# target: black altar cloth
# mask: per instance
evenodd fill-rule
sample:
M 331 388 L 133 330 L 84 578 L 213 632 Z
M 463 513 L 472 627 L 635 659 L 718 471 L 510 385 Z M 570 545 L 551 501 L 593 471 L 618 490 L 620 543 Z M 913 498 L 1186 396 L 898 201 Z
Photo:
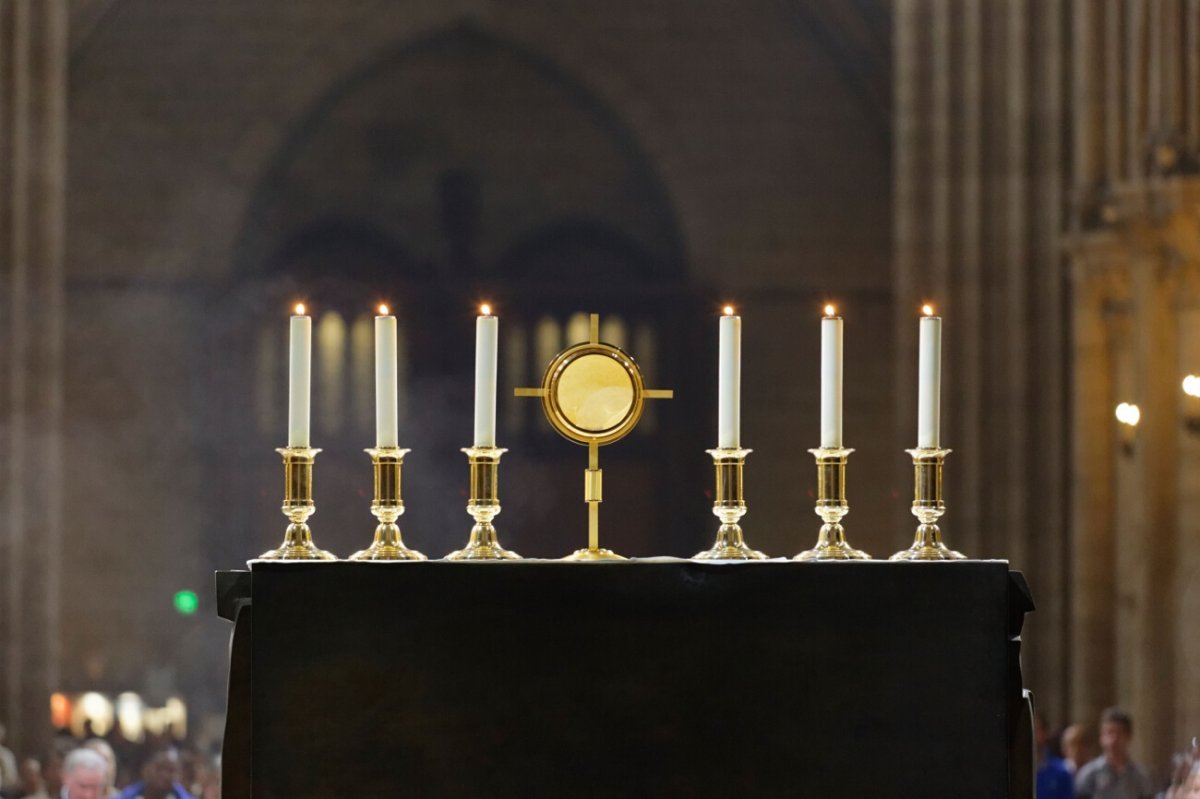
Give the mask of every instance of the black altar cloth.
M 769 797 L 941 799 L 1032 798 L 1030 719 L 1018 662 L 1022 616 L 1033 607 L 1022 577 L 1001 560 L 945 563 L 707 563 L 659 559 L 616 563 L 517 562 L 513 563 L 254 563 L 251 572 L 218 572 L 219 610 L 235 624 L 225 754 L 225 796 L 235 799 L 372 799 L 376 797 Z

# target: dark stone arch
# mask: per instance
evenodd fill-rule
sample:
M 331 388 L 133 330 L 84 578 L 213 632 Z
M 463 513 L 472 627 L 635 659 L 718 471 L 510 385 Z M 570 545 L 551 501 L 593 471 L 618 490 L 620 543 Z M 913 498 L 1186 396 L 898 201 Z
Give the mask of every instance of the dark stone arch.
M 271 259 L 267 261 L 263 271 L 268 274 L 285 270 L 300 257 L 307 255 L 321 256 L 345 253 L 361 253 L 370 257 L 363 259 L 355 260 L 344 274 L 374 277 L 378 258 L 405 265 L 405 269 L 419 273 L 428 269 L 413 258 L 403 244 L 376 227 L 355 219 L 327 218 L 305 227 L 289 238 Z
M 660 272 L 680 277 L 685 273 L 686 253 L 669 193 L 653 162 L 623 119 L 583 81 L 542 53 L 482 29 L 472 21 L 463 21 L 402 45 L 365 63 L 332 84 L 293 125 L 272 158 L 253 192 L 233 252 L 234 280 L 259 271 L 268 256 L 256 239 L 273 226 L 269 215 L 272 204 L 287 187 L 288 174 L 324 123 L 341 105 L 421 55 L 454 52 L 467 56 L 483 53 L 502 53 L 569 98 L 574 109 L 581 112 L 621 154 L 641 187 L 640 196 L 662 221 L 665 245 L 656 261 Z M 277 248 L 266 246 L 267 253 Z

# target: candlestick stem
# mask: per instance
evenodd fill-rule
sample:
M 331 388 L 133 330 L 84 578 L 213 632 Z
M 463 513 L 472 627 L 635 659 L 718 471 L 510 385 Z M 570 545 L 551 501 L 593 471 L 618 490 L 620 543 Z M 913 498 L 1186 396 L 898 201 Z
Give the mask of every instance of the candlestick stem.
M 372 459 L 374 475 L 374 496 L 370 512 L 380 521 L 375 530 L 373 543 L 366 549 L 357 552 L 351 556 L 350 560 L 393 560 L 400 561 L 427 560 L 425 555 L 406 546 L 396 521 L 405 510 L 402 498 L 402 468 L 404 457 L 411 450 L 397 447 L 383 447 L 365 450 Z
M 258 556 L 264 560 L 337 560 L 336 556 L 315 546 L 307 520 L 316 511 L 313 496 L 313 471 L 315 456 L 322 450 L 305 447 L 287 447 L 275 450 L 282 456 L 284 467 L 284 499 L 281 510 L 290 521 L 281 546 Z
M 943 469 L 945 458 L 952 450 L 933 447 L 920 447 L 906 451 L 912 456 L 914 467 L 914 500 L 911 511 L 919 522 L 912 546 L 891 556 L 890 560 L 963 560 L 965 556 L 945 546 L 937 520 L 946 512 L 942 494 Z
M 855 450 L 841 447 L 831 448 L 809 449 L 816 459 L 818 479 L 816 513 L 825 522 L 818 533 L 818 541 L 814 547 L 795 556 L 794 560 L 807 561 L 830 560 L 862 560 L 871 559 L 868 554 L 849 545 L 841 520 L 849 511 L 846 495 L 846 476 L 848 456 Z
M 466 547 L 446 555 L 446 560 L 511 560 L 522 559 L 519 555 L 502 547 L 492 521 L 501 511 L 498 495 L 498 473 L 500 457 L 508 450 L 503 448 L 487 447 L 472 447 L 461 450 L 467 455 L 470 469 L 470 496 L 466 511 L 475 519 Z
M 714 545 L 709 549 L 696 554 L 693 559 L 710 560 L 757 560 L 766 559 L 766 555 L 748 546 L 744 541 L 744 535 L 739 523 L 740 519 L 747 511 L 744 495 L 744 485 L 743 476 L 745 459 L 752 450 L 739 448 L 719 448 L 706 451 L 714 460 L 715 474 L 715 496 L 713 513 L 721 522 Z

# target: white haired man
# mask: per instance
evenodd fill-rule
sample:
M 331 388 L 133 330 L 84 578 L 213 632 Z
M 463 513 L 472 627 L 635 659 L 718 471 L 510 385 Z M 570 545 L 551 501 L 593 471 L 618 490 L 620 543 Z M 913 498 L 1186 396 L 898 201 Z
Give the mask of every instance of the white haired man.
M 91 749 L 81 748 L 70 751 L 63 764 L 63 786 L 61 799 L 102 799 L 107 781 L 108 764 L 102 756 Z

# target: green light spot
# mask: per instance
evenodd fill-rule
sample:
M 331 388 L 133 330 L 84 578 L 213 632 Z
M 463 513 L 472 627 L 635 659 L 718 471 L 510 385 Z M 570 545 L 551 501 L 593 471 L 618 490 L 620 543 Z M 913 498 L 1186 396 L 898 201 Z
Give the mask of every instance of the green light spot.
M 175 609 L 182 615 L 192 615 L 196 613 L 199 605 L 198 595 L 194 591 L 188 590 L 182 590 L 175 593 L 173 600 Z

